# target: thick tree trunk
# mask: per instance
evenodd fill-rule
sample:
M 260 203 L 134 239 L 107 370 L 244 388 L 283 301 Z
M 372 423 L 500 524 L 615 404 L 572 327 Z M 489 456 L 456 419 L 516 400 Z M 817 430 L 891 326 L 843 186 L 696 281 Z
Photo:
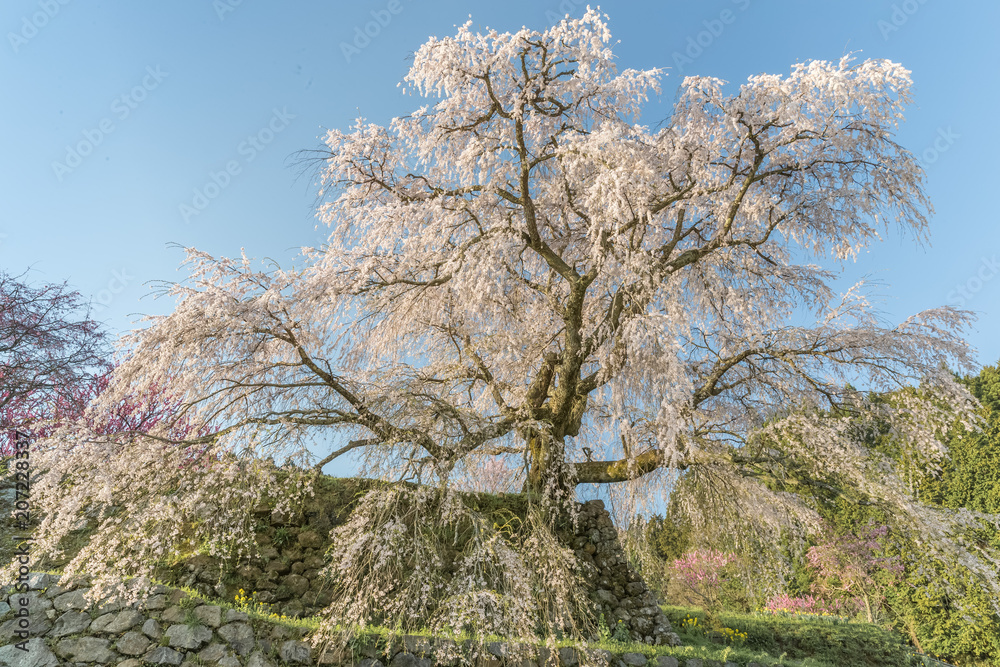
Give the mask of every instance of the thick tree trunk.
M 565 460 L 565 449 L 562 441 L 543 431 L 531 430 L 526 435 L 527 449 L 529 456 L 529 465 L 527 473 L 527 489 L 533 493 L 542 493 L 546 487 L 554 485 L 565 486 L 565 481 L 558 479 Z

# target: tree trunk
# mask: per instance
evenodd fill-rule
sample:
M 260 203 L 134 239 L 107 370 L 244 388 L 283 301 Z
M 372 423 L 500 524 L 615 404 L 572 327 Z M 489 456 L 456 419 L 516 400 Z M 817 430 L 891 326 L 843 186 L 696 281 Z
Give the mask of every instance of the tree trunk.
M 908 618 L 905 623 L 907 631 L 914 645 L 920 653 L 925 653 L 918 639 L 914 629 L 912 621 Z
M 567 480 L 561 479 L 565 461 L 565 448 L 563 442 L 548 432 L 532 429 L 525 434 L 527 452 L 529 457 L 526 486 L 526 490 L 532 493 L 541 494 L 547 487 L 554 488 L 571 488 Z

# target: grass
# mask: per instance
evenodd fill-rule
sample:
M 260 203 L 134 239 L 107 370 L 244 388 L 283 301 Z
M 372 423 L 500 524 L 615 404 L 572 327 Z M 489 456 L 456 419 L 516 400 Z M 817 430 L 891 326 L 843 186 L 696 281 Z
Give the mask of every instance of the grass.
M 854 622 L 836 617 L 777 615 L 763 613 L 745 614 L 723 612 L 718 615 L 721 625 L 736 632 L 740 638 L 733 646 L 743 652 L 760 653 L 779 657 L 785 661 L 770 664 L 794 664 L 812 667 L 889 667 L 913 665 L 941 665 L 945 664 L 924 656 L 917 656 L 901 634 L 868 623 Z M 717 649 L 721 644 L 711 641 L 705 629 L 705 615 L 702 611 L 684 607 L 665 606 L 664 611 L 685 643 L 695 647 Z M 698 623 L 684 622 L 694 618 L 698 619 Z M 730 658 L 740 663 L 741 658 Z

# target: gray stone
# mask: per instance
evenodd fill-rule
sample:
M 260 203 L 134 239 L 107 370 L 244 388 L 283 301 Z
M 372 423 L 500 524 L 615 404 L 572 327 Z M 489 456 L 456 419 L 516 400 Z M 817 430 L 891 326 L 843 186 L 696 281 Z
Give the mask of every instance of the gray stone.
M 424 658 L 408 653 L 401 652 L 396 654 L 389 663 L 389 667 L 433 667 L 433 663 L 430 659 Z
M 6 644 L 13 640 L 17 632 L 22 631 L 28 632 L 29 636 L 38 637 L 47 634 L 52 627 L 52 623 L 41 614 L 29 614 L 28 620 L 29 624 L 27 628 L 20 627 L 18 618 L 14 618 L 0 625 L 0 644 Z
M 123 601 L 115 596 L 111 595 L 98 602 L 97 609 L 99 613 L 109 613 L 119 611 L 126 607 Z
M 638 653 L 630 652 L 622 655 L 620 659 L 625 664 L 631 667 L 642 667 L 646 665 L 648 661 L 645 655 Z
M 613 608 L 618 606 L 619 602 L 618 598 L 611 592 L 605 589 L 598 589 L 595 594 L 597 601 L 608 605 Z
M 79 610 L 83 610 L 90 607 L 89 603 L 85 600 L 85 595 L 90 589 L 79 589 L 71 592 L 64 593 L 57 597 L 53 601 L 54 607 L 59 611 L 66 611 L 72 609 Z
M 655 662 L 656 667 L 679 667 L 678 659 L 672 656 L 666 656 L 662 655 L 656 657 Z
M 292 592 L 293 596 L 300 597 L 306 593 L 309 589 L 309 580 L 305 577 L 299 574 L 291 574 L 285 578 L 284 583 L 288 588 Z
M 567 667 L 575 667 L 579 663 L 576 650 L 571 647 L 562 647 L 558 652 L 560 665 Z
M 323 545 L 323 541 L 319 534 L 313 531 L 303 531 L 297 536 L 298 545 L 304 549 L 309 548 L 321 548 Z
M 255 651 L 247 660 L 244 667 L 274 667 L 273 663 L 269 660 L 259 651 Z
M 432 652 L 433 647 L 427 637 L 412 635 L 406 635 L 402 637 L 402 650 L 418 656 L 425 657 Z M 501 645 L 497 642 L 490 642 L 486 647 L 489 652 L 496 656 L 502 649 Z
M 181 606 L 174 605 L 163 611 L 160 617 L 160 620 L 165 623 L 175 624 L 184 622 L 186 618 L 185 610 L 180 607 Z
M 211 630 L 201 625 L 191 626 L 180 624 L 170 625 L 165 632 L 171 647 L 187 649 L 199 649 L 210 641 L 213 637 Z
M 115 619 L 115 613 L 108 613 L 97 617 L 90 626 L 90 633 L 97 633 L 104 632 L 108 625 Z
M 218 667 L 242 667 L 240 661 L 234 656 L 230 655 L 223 658 L 217 662 Z
M 180 665 L 183 659 L 183 654 L 168 647 L 161 647 L 155 648 L 144 656 L 143 662 L 151 664 L 162 665 Z
M 252 629 L 248 624 L 236 622 L 221 626 L 217 632 L 230 646 L 238 656 L 245 656 L 254 648 L 255 642 L 255 637 Z
M 109 640 L 92 637 L 76 637 L 78 638 L 63 639 L 56 646 L 56 652 L 62 659 L 69 659 L 73 662 L 95 662 L 104 663 L 111 662 L 117 655 L 109 649 Z
M 358 663 L 358 667 L 384 667 L 383 663 L 380 660 L 372 658 L 366 658 Z M 247 667 L 250 667 L 249 662 Z
M 142 664 L 140 660 L 132 658 L 134 659 L 129 659 L 122 662 L 118 663 L 117 667 L 141 667 Z
M 31 573 L 28 578 L 28 585 L 30 590 L 38 590 L 45 589 L 54 584 L 58 581 L 59 577 L 57 576 L 45 573 Z
M 365 642 L 357 646 L 357 651 L 362 657 L 369 658 L 380 659 L 383 653 L 383 649 L 374 643 L 369 643 Z M 392 652 L 398 652 L 398 647 L 393 647 Z
M 43 595 L 48 598 L 52 599 L 65 592 L 72 590 L 73 586 L 63 587 L 57 584 L 52 584 L 45 589 Z
M 198 658 L 204 662 L 214 663 L 231 654 L 224 644 L 216 642 L 210 644 L 199 653 Z
M 282 613 L 293 618 L 299 618 L 303 616 L 305 609 L 303 604 L 299 600 L 295 599 L 287 603 L 284 607 Z
M 144 620 L 144 616 L 136 610 L 131 609 L 127 609 L 118 613 L 110 623 L 106 627 L 104 631 L 113 634 L 119 634 L 133 628 Z
M 164 594 L 158 594 L 152 596 L 142 603 L 141 607 L 145 610 L 150 611 L 163 610 L 168 606 L 167 599 Z
M 334 647 L 329 645 L 320 650 L 317 662 L 320 665 L 336 666 L 353 664 L 354 660 L 353 650 L 350 646 L 342 645 Z
M 504 658 L 508 653 L 508 646 L 502 642 L 488 642 L 485 646 L 487 652 L 492 656 L 498 658 Z M 430 642 L 425 639 L 423 644 L 427 649 L 431 648 Z M 404 637 L 404 648 L 406 648 L 406 643 Z M 420 655 L 426 655 L 428 651 L 426 651 Z M 408 649 L 411 652 L 417 652 Z M 418 639 L 418 637 L 414 637 L 414 639 Z
M 212 628 L 218 628 L 222 623 L 222 608 L 214 605 L 203 605 L 198 607 L 194 611 L 195 615 L 203 624 Z
M 116 644 L 116 650 L 126 655 L 135 656 L 143 654 L 149 647 L 151 642 L 147 637 L 140 633 L 135 631 L 128 631 L 121 636 Z
M 91 623 L 91 619 L 89 614 L 85 612 L 68 611 L 57 619 L 53 628 L 49 633 L 49 637 L 56 638 L 81 633 L 89 627 Z
M 162 628 L 156 619 L 148 619 L 142 626 L 141 631 L 147 636 L 156 641 L 159 641 L 163 634 Z
M 0 600 L 0 619 L 9 612 L 11 608 L 9 604 L 6 601 Z
M 225 610 L 225 615 L 224 619 L 226 623 L 240 621 L 244 622 L 248 620 L 248 616 L 245 612 L 229 609 Z
M 684 667 L 704 667 L 704 664 L 701 658 L 688 658 L 685 662 Z
M 16 592 L 11 594 L 7 600 L 10 607 L 16 610 L 27 605 L 30 614 L 38 613 L 53 608 L 53 601 L 45 598 L 37 591 L 32 591 L 27 593 L 22 593 Z
M 311 664 L 311 649 L 309 644 L 299 641 L 290 640 L 282 643 L 279 649 L 279 655 L 282 661 L 288 663 Z
M 47 646 L 44 640 L 38 636 L 28 640 L 26 645 L 27 651 L 20 650 L 13 644 L 0 648 L 0 665 L 7 667 L 56 667 L 59 663 L 58 659 Z
M 631 624 L 632 629 L 645 636 L 649 634 L 653 627 L 653 623 L 649 618 L 643 617 L 634 617 Z

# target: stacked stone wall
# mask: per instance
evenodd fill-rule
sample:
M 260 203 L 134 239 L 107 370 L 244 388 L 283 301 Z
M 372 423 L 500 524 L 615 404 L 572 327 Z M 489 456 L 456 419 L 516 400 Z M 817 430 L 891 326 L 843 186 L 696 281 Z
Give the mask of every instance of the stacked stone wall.
M 284 516 L 265 504 L 255 510 L 260 526 L 257 536 L 259 545 L 258 556 L 231 572 L 223 572 L 216 560 L 204 555 L 191 556 L 174 568 L 157 573 L 160 580 L 197 590 L 202 595 L 232 600 L 241 589 L 278 613 L 293 618 L 316 615 L 332 601 L 331 584 L 322 574 L 331 529 L 343 523 L 350 514 L 342 504 L 321 501 L 308 505 L 297 517 Z M 582 568 L 585 580 L 594 584 L 591 596 L 610 629 L 622 622 L 633 640 L 653 645 L 679 643 L 655 596 L 648 588 L 639 573 L 632 568 L 621 547 L 616 528 L 600 499 L 579 505 L 575 528 L 562 531 L 561 539 L 573 549 Z
M 93 607 L 87 604 L 87 587 L 62 588 L 54 575 L 35 573 L 29 577 L 27 592 L 0 586 L 0 667 L 139 667 L 146 665 L 244 667 L 262 667 L 327 665 L 334 667 L 433 667 L 437 665 L 489 667 L 719 667 L 744 667 L 736 663 L 670 656 L 569 647 L 560 648 L 532 647 L 534 658 L 510 659 L 507 645 L 497 642 L 479 648 L 470 644 L 460 647 L 459 656 L 445 661 L 434 660 L 434 639 L 406 635 L 386 645 L 364 644 L 338 652 L 317 650 L 307 640 L 306 629 L 254 618 L 243 612 L 188 596 L 184 591 L 159 585 L 145 602 L 130 606 L 114 603 Z M 745 667 L 762 667 L 751 662 Z

